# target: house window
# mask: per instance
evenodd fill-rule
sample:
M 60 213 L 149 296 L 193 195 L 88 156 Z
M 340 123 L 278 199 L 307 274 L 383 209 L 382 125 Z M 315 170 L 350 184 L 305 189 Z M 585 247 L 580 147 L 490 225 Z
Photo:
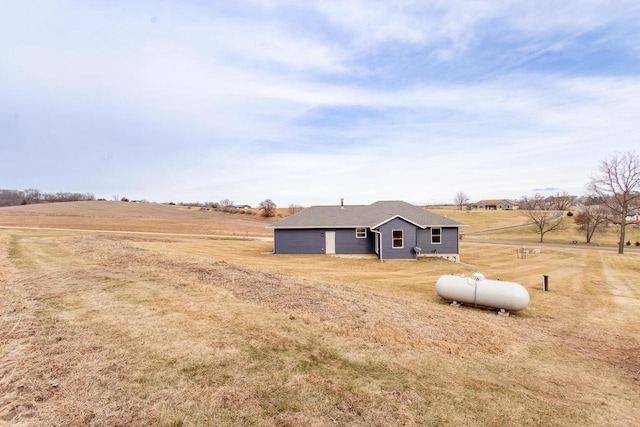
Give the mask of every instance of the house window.
M 431 243 L 434 244 L 441 244 L 441 228 L 432 228 L 431 231 Z
M 356 228 L 356 238 L 360 239 L 368 237 L 367 236 L 367 229 L 365 228 Z
M 393 230 L 392 233 L 392 248 L 404 248 L 403 230 Z

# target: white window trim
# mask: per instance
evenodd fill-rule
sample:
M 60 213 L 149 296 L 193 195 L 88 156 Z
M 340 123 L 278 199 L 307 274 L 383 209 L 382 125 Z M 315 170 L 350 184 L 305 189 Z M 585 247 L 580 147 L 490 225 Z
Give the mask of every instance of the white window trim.
M 392 230 L 392 246 L 391 244 L 392 249 L 403 249 L 404 247 L 404 230 L 400 229 L 394 229 L 396 230 Z M 394 234 L 397 231 L 398 231 L 402 233 L 401 242 L 401 246 L 395 246 L 396 237 L 395 239 Z
M 366 239 L 367 237 L 367 228 L 365 227 L 357 227 L 355 230 L 356 238 L 359 239 Z M 360 230 L 364 230 L 364 235 L 359 235 L 358 231 Z
M 431 228 L 431 244 L 437 245 L 438 244 L 442 244 L 442 228 L 438 227 L 434 228 Z M 436 229 L 440 230 L 439 239 L 440 237 L 440 242 L 434 242 L 433 239 L 433 230 L 434 230 Z

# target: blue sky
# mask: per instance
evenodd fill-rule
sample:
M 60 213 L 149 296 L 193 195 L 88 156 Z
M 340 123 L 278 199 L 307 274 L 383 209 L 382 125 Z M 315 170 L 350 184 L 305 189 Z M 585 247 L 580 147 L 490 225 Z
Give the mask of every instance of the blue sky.
M 279 206 L 339 203 L 341 197 L 350 205 L 398 198 L 415 203 L 451 203 L 456 192 L 463 191 L 473 200 L 487 198 L 516 198 L 536 192 L 584 194 L 586 182 L 601 160 L 618 151 L 636 150 L 640 143 L 640 2 L 635 1 L 287 1 L 267 0 L 245 1 L 24 1 L 0 0 L 0 188 L 87 192 L 109 199 L 116 195 L 159 202 L 232 200 L 253 205 L 269 197 Z

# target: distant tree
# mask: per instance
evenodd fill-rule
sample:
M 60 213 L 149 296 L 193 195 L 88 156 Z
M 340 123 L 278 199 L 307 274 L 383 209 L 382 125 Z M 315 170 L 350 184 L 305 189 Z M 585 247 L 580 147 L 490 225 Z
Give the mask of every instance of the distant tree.
M 266 218 L 267 217 L 271 217 L 275 216 L 276 208 L 277 207 L 275 203 L 270 199 L 267 199 L 259 203 L 258 209 L 262 211 L 262 216 Z
M 52 203 L 55 202 L 82 201 L 91 200 L 95 200 L 95 196 L 90 193 L 81 194 L 81 193 L 60 192 L 56 193 L 42 193 L 36 189 L 27 189 L 23 191 L 13 190 L 4 190 L 0 189 L 0 206 L 10 206 L 32 204 L 46 202 Z
M 224 212 L 233 212 L 235 209 L 233 204 L 234 204 L 233 200 L 228 199 L 224 199 L 219 201 L 218 205 L 218 209 Z
M 549 200 L 553 209 L 561 211 L 567 210 L 572 206 L 576 199 L 576 196 L 569 195 L 566 191 L 561 193 L 557 193 L 553 196 L 549 196 Z
M 29 188 L 31 189 L 25 189 L 24 192 L 24 199 L 27 205 L 28 204 L 34 204 L 39 203 L 41 202 L 42 194 L 39 190 Z
M 129 202 L 129 199 L 127 197 L 123 197 L 119 200 L 122 202 Z
M 299 205 L 295 204 L 290 204 L 288 208 L 288 210 L 289 214 L 293 214 L 292 215 L 303 210 L 303 207 Z
M 564 217 L 564 215 L 560 212 L 552 210 L 552 206 L 551 201 L 536 193 L 531 197 L 525 196 L 522 198 L 521 205 L 527 207 L 523 211 L 524 215 L 532 222 L 533 229 L 540 237 L 540 243 L 543 243 L 544 235 L 550 232 L 561 229 Z
M 0 207 L 7 206 L 13 206 L 20 205 L 24 199 L 24 193 L 21 191 L 6 189 L 0 189 Z
M 587 187 L 600 199 L 601 203 L 608 207 L 614 221 L 620 225 L 620 237 L 618 245 L 618 254 L 624 254 L 626 217 L 631 209 L 639 204 L 640 200 L 640 158 L 635 152 L 626 152 L 624 153 L 616 153 L 607 159 L 601 161 L 597 171 L 591 178 Z
M 521 210 L 534 210 L 540 208 L 545 202 L 545 198 L 536 192 L 533 196 L 529 196 L 525 195 L 518 201 Z
M 597 205 L 585 205 L 577 215 L 575 215 L 574 220 L 578 226 L 578 229 L 586 234 L 586 243 L 590 243 L 593 236 L 596 232 L 602 231 L 609 222 L 609 211 L 604 205 Z
M 532 196 L 523 196 L 518 202 L 520 206 L 520 210 L 529 210 L 534 209 L 536 202 L 539 202 L 542 197 L 542 196 L 536 193 Z
M 471 200 L 470 199 L 465 192 L 460 191 L 454 195 L 454 204 L 458 206 L 460 211 L 461 209 L 462 211 L 463 206 L 469 202 Z

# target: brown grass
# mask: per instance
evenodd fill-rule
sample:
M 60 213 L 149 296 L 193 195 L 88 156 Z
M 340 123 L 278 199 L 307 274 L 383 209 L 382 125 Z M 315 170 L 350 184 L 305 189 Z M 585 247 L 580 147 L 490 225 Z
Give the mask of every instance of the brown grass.
M 475 233 L 482 230 L 481 234 L 474 234 L 473 237 L 488 239 L 516 241 L 527 243 L 538 243 L 540 236 L 534 227 L 521 227 L 506 229 L 488 230 L 498 228 L 515 226 L 532 222 L 523 211 L 493 211 L 481 210 L 463 211 L 448 209 L 440 209 L 433 211 L 468 225 L 460 230 L 462 234 Z M 586 237 L 584 232 L 579 231 L 573 218 L 565 215 L 561 229 L 544 234 L 544 243 L 551 243 L 570 244 L 574 241 L 581 244 L 586 244 Z M 619 239 L 619 226 L 612 224 L 602 231 L 595 234 L 591 242 L 591 246 L 606 246 L 613 247 L 617 246 Z M 638 224 L 631 223 L 627 225 L 625 239 L 630 242 L 629 249 L 638 249 L 634 242 L 640 242 L 640 228 Z
M 639 355 L 640 255 L 553 248 L 520 260 L 511 247 L 463 242 L 461 265 L 433 259 L 379 263 L 375 258 L 271 255 L 269 242 L 177 236 L 123 235 L 34 230 L 0 230 L 0 420 L 15 425 L 262 425 L 266 426 L 329 425 L 637 425 L 640 418 L 640 360 Z M 467 274 L 479 270 L 489 277 L 520 282 L 531 292 L 530 307 L 505 319 L 488 310 L 452 307 L 435 295 L 434 282 L 443 273 Z M 550 292 L 541 292 L 541 274 L 550 275 Z
M 439 208 L 430 210 L 435 213 L 461 222 L 467 226 L 461 229 L 461 233 L 471 233 L 492 228 L 506 227 L 518 225 L 527 222 L 523 217 L 522 213 L 517 211 L 503 210 L 460 210 L 456 208 Z
M 229 214 L 195 207 L 191 208 L 158 204 L 97 201 L 41 204 L 0 208 L 0 226 L 40 227 L 49 228 L 149 232 L 188 234 L 247 236 L 271 236 L 272 232 L 265 228 L 278 218 L 265 219 L 258 215 Z

